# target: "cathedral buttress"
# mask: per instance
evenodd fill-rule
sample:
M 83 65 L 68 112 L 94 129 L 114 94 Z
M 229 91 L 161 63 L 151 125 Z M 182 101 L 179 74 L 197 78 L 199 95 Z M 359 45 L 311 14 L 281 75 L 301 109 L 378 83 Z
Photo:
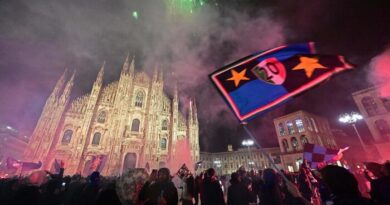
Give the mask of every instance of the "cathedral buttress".
M 100 95 L 103 82 L 104 72 L 105 66 L 105 62 L 103 62 L 96 79 L 92 87 L 91 92 L 88 99 L 86 108 L 85 113 L 83 117 L 80 129 L 80 136 L 76 137 L 79 138 L 81 142 L 84 146 L 82 150 L 77 150 L 72 154 L 72 158 L 76 159 L 80 159 L 78 160 L 74 160 L 73 165 L 75 167 L 77 167 L 77 172 L 81 173 L 86 153 L 83 153 L 86 151 L 89 144 L 91 132 L 91 127 L 92 121 L 94 117 L 94 114 L 97 113 L 97 102 L 99 98 Z
M 109 124 L 111 125 L 107 137 L 109 137 L 111 145 L 107 147 L 106 146 L 108 155 L 107 165 L 104 171 L 108 174 L 116 175 L 121 168 L 122 164 L 122 155 L 126 153 L 122 153 L 122 139 L 128 125 L 129 120 L 129 114 L 131 103 L 131 94 L 133 85 L 134 77 L 134 65 L 135 63 L 134 56 L 130 64 L 129 61 L 129 56 L 127 56 L 123 65 L 119 80 L 115 98 L 113 110 L 114 110 L 113 115 Z
M 52 96 L 58 96 L 53 104 L 46 110 L 42 113 L 41 117 L 45 115 L 44 119 L 38 121 L 39 125 L 42 121 L 42 126 L 37 126 L 34 131 L 28 147 L 25 154 L 25 159 L 29 161 L 43 161 L 42 169 L 49 169 L 50 167 L 49 163 L 51 154 L 49 154 L 52 150 L 55 144 L 58 140 L 57 130 L 62 120 L 64 111 L 69 101 L 69 97 L 73 86 L 74 74 L 75 76 L 74 72 L 69 81 L 65 85 L 62 95 L 59 95 L 62 87 L 64 83 L 64 74 L 60 79 L 51 95 L 48 100 L 53 99 Z

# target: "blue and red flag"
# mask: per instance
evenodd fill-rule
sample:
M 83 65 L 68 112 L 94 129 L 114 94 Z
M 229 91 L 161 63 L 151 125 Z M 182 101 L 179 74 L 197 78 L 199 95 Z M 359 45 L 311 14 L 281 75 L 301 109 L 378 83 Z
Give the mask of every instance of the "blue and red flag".
M 212 81 L 221 93 L 237 117 L 241 122 L 249 119 L 262 112 L 288 100 L 297 95 L 313 87 L 326 80 L 336 73 L 352 68 L 350 64 L 345 61 L 344 57 L 340 56 L 321 55 L 315 54 L 314 43 L 306 43 L 304 44 L 298 44 L 282 46 L 248 56 L 222 68 L 209 75 Z

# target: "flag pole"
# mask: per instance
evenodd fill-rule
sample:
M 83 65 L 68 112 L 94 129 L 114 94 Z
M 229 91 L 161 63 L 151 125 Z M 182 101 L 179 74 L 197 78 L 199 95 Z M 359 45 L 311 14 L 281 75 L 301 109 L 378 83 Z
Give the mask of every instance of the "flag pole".
M 263 148 L 258 142 L 252 133 L 247 126 L 247 122 L 243 122 L 242 124 L 244 129 L 249 136 L 254 142 L 258 147 L 261 153 L 268 159 L 270 163 L 280 176 L 288 183 L 290 181 L 287 178 L 276 165 L 274 161 L 271 157 Z
M 265 155 L 268 160 L 269 160 L 271 164 L 277 172 L 285 181 L 287 187 L 289 190 L 289 187 L 295 187 L 294 189 L 295 189 L 297 193 L 294 193 L 303 200 L 305 205 L 311 205 L 311 202 L 310 202 L 303 197 L 299 191 L 291 181 L 288 180 L 284 173 L 283 174 L 279 168 L 278 168 L 273 160 L 267 152 L 263 149 L 247 126 L 247 122 L 242 122 L 243 127 L 246 132 L 254 142 L 259 148 L 260 152 L 264 155 Z

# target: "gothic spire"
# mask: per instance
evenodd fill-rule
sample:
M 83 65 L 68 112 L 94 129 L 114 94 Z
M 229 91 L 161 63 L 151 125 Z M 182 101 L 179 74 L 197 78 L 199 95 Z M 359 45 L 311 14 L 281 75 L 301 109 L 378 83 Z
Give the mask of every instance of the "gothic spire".
M 193 111 L 192 104 L 192 100 L 190 99 L 189 103 L 188 118 L 187 123 L 190 125 L 192 125 L 193 121 Z
M 101 85 L 103 81 L 103 80 L 105 65 L 106 62 L 104 61 L 101 67 L 96 79 L 95 84 Z
M 129 54 L 128 54 L 123 65 L 121 74 L 128 73 L 129 71 Z
M 52 92 L 51 96 L 54 97 L 58 97 L 60 94 L 60 92 L 64 85 L 65 81 L 65 79 L 67 72 L 67 70 L 69 69 L 65 68 L 64 72 L 59 79 L 56 84 L 55 87 Z
M 70 79 L 66 84 L 62 95 L 61 98 L 63 100 L 67 100 L 69 97 L 74 83 L 74 79 L 76 71 L 75 69 Z
M 175 82 L 174 85 L 174 101 L 177 102 L 178 102 L 178 95 L 177 82 Z
M 195 99 L 194 97 L 193 106 L 193 114 L 194 120 L 193 118 L 194 123 L 198 123 L 197 108 Z
M 135 67 L 135 56 L 133 56 L 131 63 L 129 67 L 129 72 L 132 76 L 133 75 Z

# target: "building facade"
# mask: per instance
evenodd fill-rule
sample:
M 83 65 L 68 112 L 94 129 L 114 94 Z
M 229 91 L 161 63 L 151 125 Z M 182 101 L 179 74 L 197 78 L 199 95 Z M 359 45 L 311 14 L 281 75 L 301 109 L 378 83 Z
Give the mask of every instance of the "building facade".
M 352 96 L 370 131 L 373 137 L 374 145 L 370 146 L 366 145 L 366 150 L 367 148 L 370 153 L 371 149 L 376 149 L 373 151 L 378 151 L 380 156 L 384 160 L 389 159 L 390 155 L 390 124 L 389 126 L 390 118 L 390 99 L 381 97 L 378 92 L 376 87 L 371 87 L 353 93 Z
M 280 149 L 283 168 L 291 172 L 298 171 L 299 166 L 302 162 L 304 144 L 308 143 L 320 145 L 327 148 L 338 149 L 337 145 L 328 122 L 325 118 L 303 111 L 299 111 L 274 119 L 274 124 Z
M 74 73 L 66 83 L 66 72 L 61 76 L 47 100 L 24 155 L 25 161 L 43 162 L 42 169 L 52 169 L 55 159 L 64 161 L 66 174 L 80 173 L 85 175 L 90 173 L 91 163 L 96 163 L 96 158 L 101 159 L 98 166 L 103 175 L 118 175 L 130 168 L 141 167 L 157 168 L 167 166 L 170 156 L 175 150 L 175 145 L 178 140 L 187 139 L 191 148 L 190 155 L 194 162 L 199 160 L 199 130 L 196 106 L 190 101 L 187 117 L 179 112 L 179 104 L 177 88 L 175 87 L 172 100 L 163 91 L 164 86 L 163 73 L 155 70 L 151 79 L 145 72 L 135 73 L 134 68 L 134 59 L 130 62 L 128 56 L 125 61 L 118 81 L 113 82 L 104 87 L 102 85 L 105 65 L 102 66 L 92 87 L 91 92 L 72 101 L 69 98 L 73 85 Z
M 200 152 L 200 159 L 202 163 L 199 165 L 198 169 L 202 170 L 206 170 L 209 168 L 214 168 L 218 175 L 228 175 L 232 173 L 237 171 L 240 167 L 244 167 L 247 170 L 257 170 L 261 169 L 270 168 L 271 165 L 267 157 L 262 154 L 259 149 L 253 147 L 251 148 L 242 148 L 235 151 L 229 148 L 227 152 L 210 153 L 206 152 Z M 280 166 L 280 150 L 278 146 L 274 148 L 264 148 L 267 153 L 271 156 L 276 164 Z

